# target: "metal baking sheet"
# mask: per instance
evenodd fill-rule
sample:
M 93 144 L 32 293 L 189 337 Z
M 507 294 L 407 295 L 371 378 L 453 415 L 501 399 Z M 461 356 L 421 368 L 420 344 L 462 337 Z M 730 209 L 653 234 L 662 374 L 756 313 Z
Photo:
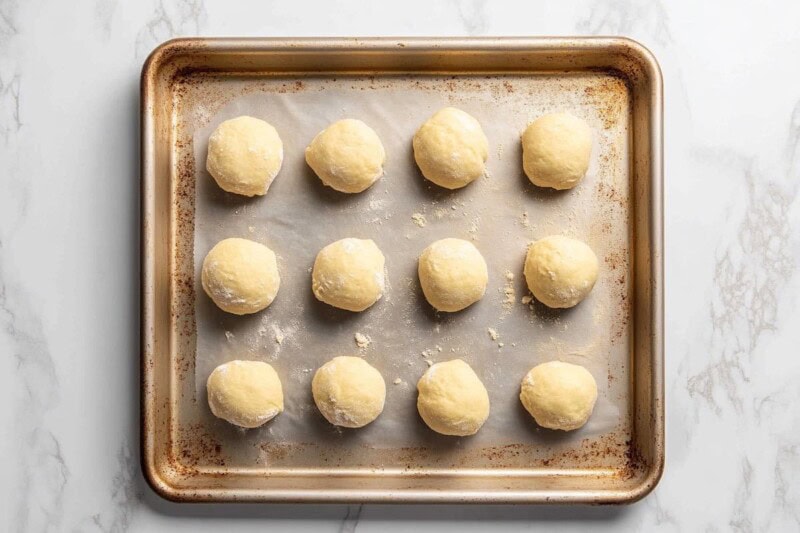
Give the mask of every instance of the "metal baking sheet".
M 655 485 L 663 464 L 663 407 L 661 386 L 660 79 L 653 59 L 637 44 L 620 39 L 376 40 L 187 40 L 170 42 L 155 51 L 143 72 L 144 282 L 143 463 L 149 481 L 164 496 L 184 500 L 623 502 L 639 498 Z M 277 128 L 284 142 L 284 166 L 265 198 L 247 199 L 221 192 L 204 169 L 208 135 L 222 120 L 243 114 L 265 118 Z M 198 268 L 213 243 L 234 235 L 267 243 L 278 255 L 283 286 L 270 309 L 245 318 L 222 313 L 203 295 Z M 481 121 L 491 145 L 487 177 L 460 191 L 447 191 L 425 182 L 415 167 L 409 141 L 420 123 L 445 104 L 460 107 Z M 519 134 L 537 115 L 565 109 L 587 120 L 596 136 L 588 175 L 577 189 L 563 193 L 534 188 L 522 174 Z M 310 268 L 317 250 L 331 241 L 350 236 L 374 239 L 387 257 L 388 283 L 384 298 L 363 314 L 338 311 L 315 300 L 310 290 Z M 527 242 L 558 232 L 589 242 L 601 261 L 601 276 L 590 298 L 572 310 L 556 312 L 522 298 L 528 295 L 521 270 Z M 430 363 L 457 357 L 469 362 L 485 382 L 492 402 L 492 415 L 477 436 L 459 439 L 439 436 L 427 429 L 417 416 L 415 383 Z M 362 195 L 343 195 L 324 187 L 304 163 L 303 149 L 329 122 L 346 117 L 363 119 L 378 132 L 388 152 L 385 176 Z M 582 430 L 565 434 L 537 428 L 518 402 L 519 381 L 531 366 L 554 358 L 584 364 L 596 378 L 600 392 L 594 416 Z M 261 429 L 242 431 L 214 418 L 207 409 L 204 384 L 216 364 L 238 358 L 269 361 L 283 378 L 287 410 Z M 360 430 L 337 430 L 318 415 L 310 395 L 310 380 L 316 367 L 335 355 L 361 355 L 381 371 L 387 382 L 387 407 L 377 421 Z M 431 241 L 450 236 L 472 240 L 486 257 L 490 272 L 489 288 L 483 301 L 458 314 L 437 314 L 424 302 L 416 277 L 416 257 Z M 369 346 L 358 347 L 356 334 L 369 338 Z

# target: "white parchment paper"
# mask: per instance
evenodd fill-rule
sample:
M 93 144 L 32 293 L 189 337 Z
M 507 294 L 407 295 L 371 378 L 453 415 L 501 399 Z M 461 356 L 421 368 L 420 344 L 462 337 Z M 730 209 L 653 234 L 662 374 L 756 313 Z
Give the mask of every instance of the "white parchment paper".
M 460 358 L 468 362 L 483 380 L 491 399 L 491 416 L 476 437 L 461 439 L 466 447 L 485 447 L 531 441 L 533 421 L 519 406 L 519 381 L 533 365 L 557 358 L 586 366 L 597 380 L 600 395 L 592 418 L 582 430 L 558 436 L 565 443 L 609 433 L 628 424 L 630 325 L 627 303 L 629 242 L 628 101 L 597 96 L 609 82 L 608 76 L 589 74 L 575 77 L 493 78 L 398 78 L 377 82 L 369 79 L 305 80 L 305 85 L 286 92 L 282 81 L 241 82 L 244 93 L 217 110 L 195 109 L 194 152 L 196 167 L 195 251 L 197 348 L 195 373 L 197 400 L 204 403 L 206 379 L 216 365 L 235 359 L 265 360 L 275 367 L 284 385 L 286 411 L 259 430 L 264 441 L 295 443 L 348 441 L 376 447 L 424 446 L 432 437 L 415 412 L 416 382 L 431 362 Z M 285 156 L 282 169 L 265 197 L 250 199 L 222 192 L 205 170 L 207 138 L 220 121 L 247 114 L 269 121 L 282 136 Z M 199 272 L 204 256 L 219 239 L 237 236 L 267 244 L 278 255 L 282 287 L 273 305 L 263 312 L 242 318 L 217 309 L 201 289 Z M 425 181 L 414 164 L 410 141 L 415 131 L 433 112 L 446 105 L 455 105 L 479 119 L 491 144 L 487 176 L 458 191 L 446 191 Z M 560 193 L 530 186 L 521 169 L 520 133 L 536 116 L 564 109 L 586 120 L 594 130 L 595 142 L 589 173 L 576 189 Z M 554 311 L 521 301 L 528 293 L 521 270 L 528 242 L 557 232 L 583 239 L 593 248 L 601 262 L 600 278 L 591 296 L 572 310 Z M 388 274 L 385 296 L 363 314 L 340 311 L 315 300 L 310 287 L 310 270 L 317 252 L 328 243 L 344 237 L 373 238 L 385 255 Z M 362 119 L 378 133 L 387 151 L 386 175 L 363 194 L 347 195 L 325 188 L 304 162 L 304 148 L 330 122 L 346 117 Z M 386 408 L 375 422 L 360 430 L 340 430 L 326 423 L 317 412 L 309 391 L 314 369 L 336 355 L 360 355 L 381 372 L 387 384 Z M 472 240 L 489 265 L 489 286 L 484 300 L 457 314 L 436 314 L 423 298 L 416 275 L 417 256 L 429 243 L 448 236 Z M 359 348 L 354 340 L 357 333 L 369 339 L 369 346 Z

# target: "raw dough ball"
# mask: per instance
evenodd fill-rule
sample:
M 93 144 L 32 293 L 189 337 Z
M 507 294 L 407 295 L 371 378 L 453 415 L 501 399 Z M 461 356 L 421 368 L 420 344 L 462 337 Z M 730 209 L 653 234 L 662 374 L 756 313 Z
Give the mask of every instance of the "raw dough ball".
M 419 392 L 417 406 L 421 417 L 428 426 L 435 431 L 444 435 L 465 436 L 475 434 L 481 427 L 489 416 L 490 404 L 487 390 L 470 366 L 459 359 L 432 365 L 420 379 L 417 386 Z
M 259 243 L 240 238 L 228 238 L 217 243 L 207 255 L 203 263 L 201 277 L 204 290 L 221 309 L 230 313 L 241 315 L 254 313 L 264 309 L 270 305 L 276 296 L 280 285 L 280 281 L 275 254 L 267 247 Z
M 333 123 L 317 135 L 306 149 L 305 156 L 308 164 L 320 178 L 324 184 L 340 192 L 351 193 L 362 192 L 373 184 L 383 173 L 383 166 L 386 157 L 384 148 L 377 134 L 361 120 L 345 119 Z
M 356 312 L 365 310 L 381 298 L 385 285 L 384 256 L 373 241 L 353 238 L 346 238 L 328 245 L 319 252 L 315 261 L 312 274 L 312 290 L 317 299 L 335 307 Z
M 584 425 L 592 413 L 597 397 L 597 387 L 593 376 L 583 366 L 557 361 L 551 361 L 537 366 L 530 370 L 521 383 L 520 401 L 541 427 L 567 431 L 577 429 Z
M 413 145 L 415 160 L 425 178 L 442 187 L 449 189 L 457 189 L 465 186 L 485 174 L 485 163 L 488 157 L 488 141 L 478 121 L 474 117 L 456 108 L 448 107 L 437 112 L 420 127 L 413 139 Z
M 209 137 L 208 154 L 206 168 L 221 188 L 229 192 L 247 196 L 264 195 L 281 168 L 283 157 L 283 147 L 282 142 L 275 128 L 264 121 L 246 115 L 222 122 Z
M 282 412 L 284 408 L 282 386 L 279 378 L 272 366 L 264 362 L 236 360 L 217 366 L 207 380 L 208 404 L 214 415 L 240 427 L 254 428 L 262 425 Z
M 468 241 L 452 238 L 446 238 L 433 243 L 424 250 L 419 259 L 418 271 L 423 293 L 430 304 L 439 311 L 455 312 L 465 308 L 481 299 L 485 292 L 488 280 L 488 272 L 486 262 L 476 247 Z
M 385 384 L 380 372 L 359 357 L 340 356 L 332 359 L 317 370 L 312 381 L 312 391 L 315 403 L 322 414 L 331 424 L 351 428 L 363 427 L 377 418 L 383 412 L 386 391 Z
M 551 308 L 566 308 L 573 307 L 585 298 L 593 288 L 598 276 L 598 261 L 593 251 L 586 244 L 579 240 L 557 235 L 544 238 L 532 243 L 528 250 L 524 268 L 524 274 L 529 288 L 536 299 Z
M 522 136 L 523 162 L 524 171 L 533 184 L 543 187 L 549 187 L 560 190 L 572 188 L 582 179 L 588 169 L 592 146 L 592 132 L 588 125 L 582 120 L 567 113 L 553 113 L 541 117 L 529 125 Z

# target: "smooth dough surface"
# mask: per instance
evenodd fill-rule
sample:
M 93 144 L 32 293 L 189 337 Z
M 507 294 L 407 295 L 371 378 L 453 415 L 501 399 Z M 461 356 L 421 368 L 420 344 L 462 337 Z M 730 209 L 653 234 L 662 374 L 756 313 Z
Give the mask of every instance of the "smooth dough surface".
M 475 434 L 489 417 L 490 407 L 489 397 L 486 389 L 479 378 L 468 364 L 459 359 L 433 364 L 418 381 L 418 398 L 417 405 L 420 416 L 429 427 L 440 434 L 456 436 L 465 436 Z
M 558 361 L 552 361 L 538 365 L 531 369 L 522 381 L 520 396 L 522 404 L 540 426 L 551 429 L 568 431 L 580 428 L 587 422 L 593 410 L 597 397 L 597 385 L 591 373 L 582 366 Z
M 421 286 L 428 302 L 439 311 L 454 312 L 462 310 L 481 299 L 485 292 L 488 280 L 488 270 L 485 260 L 477 248 L 471 243 L 462 239 L 446 238 L 432 243 L 420 255 L 418 269 Z
M 230 313 L 241 315 L 255 313 L 269 306 L 276 296 L 280 286 L 280 280 L 275 253 L 263 244 L 240 238 L 230 238 L 221 241 L 214 246 L 204 259 L 201 274 L 202 285 L 205 291 L 218 307 Z
M 543 187 L 549 187 L 560 190 L 572 188 L 578 184 L 588 170 L 592 147 L 592 132 L 588 125 L 582 120 L 568 113 L 552 113 L 539 118 L 529 125 L 522 135 L 523 165 L 525 173 L 533 184 Z
M 306 149 L 305 154 L 307 162 L 324 184 L 338 191 L 348 193 L 359 193 L 371 186 L 383 173 L 383 167 L 386 157 L 384 148 L 377 134 L 364 122 L 354 119 L 344 119 L 333 123 L 317 135 Z
M 442 187 L 449 189 L 457 189 L 465 186 L 485 174 L 485 163 L 488 158 L 488 141 L 478 121 L 467 113 L 457 108 L 447 107 L 437 112 L 420 127 L 413 139 L 413 145 L 415 160 L 425 178 Z
M 282 142 L 275 128 L 265 121 L 248 116 L 241 116 L 223 122 L 214 130 L 209 139 L 208 153 L 206 167 L 208 171 L 222 189 L 229 192 L 247 196 L 264 195 L 279 172 L 283 159 L 283 147 Z
M 282 412 L 284 408 L 282 385 L 277 374 L 270 364 L 257 361 L 234 360 L 216 367 L 207 380 L 208 404 L 214 415 L 235 425 L 246 428 L 254 428 L 262 425 Z
M 360 428 L 375 420 L 383 412 L 386 390 L 384 380 L 379 371 L 359 357 L 339 356 L 327 362 L 316 371 L 312 381 L 312 391 L 314 400 L 321 413 L 332 425 L 352 428 Z
M 312 272 L 312 290 L 317 299 L 335 307 L 356 312 L 362 311 L 371 306 L 381 298 L 385 287 L 385 257 L 373 241 L 353 238 L 346 238 L 330 244 L 323 248 L 317 255 Z
M 598 259 L 589 246 L 577 239 L 557 235 L 540 239 L 529 246 L 525 263 L 524 272 L 528 287 L 536 299 L 551 308 L 567 308 L 575 306 L 587 296 L 594 286 L 598 275 Z

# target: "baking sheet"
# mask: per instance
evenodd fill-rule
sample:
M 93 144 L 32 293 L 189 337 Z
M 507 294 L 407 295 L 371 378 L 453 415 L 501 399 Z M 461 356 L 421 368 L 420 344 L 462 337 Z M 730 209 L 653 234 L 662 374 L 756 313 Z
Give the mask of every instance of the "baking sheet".
M 226 443 L 227 465 L 251 462 L 258 454 L 234 452 L 238 440 L 247 449 L 259 444 L 321 444 L 329 448 L 363 446 L 374 448 L 430 447 L 449 441 L 460 449 L 478 450 L 524 442 L 564 450 L 613 434 L 615 440 L 624 440 L 629 432 L 630 343 L 629 258 L 628 94 L 620 80 L 601 72 L 569 75 L 522 77 L 395 77 L 390 79 L 306 77 L 296 83 L 282 79 L 226 79 L 226 99 L 218 107 L 199 105 L 183 112 L 193 143 L 196 177 L 194 256 L 197 330 L 194 385 L 200 421 Z M 269 121 L 282 136 L 285 156 L 281 171 L 265 197 L 250 199 L 222 192 L 204 169 L 208 136 L 221 121 L 241 115 L 250 115 Z M 201 289 L 199 272 L 204 256 L 217 241 L 229 237 L 245 237 L 268 245 L 278 256 L 282 286 L 274 303 L 262 313 L 241 317 L 219 311 Z M 478 118 L 491 144 L 487 176 L 458 191 L 443 190 L 423 179 L 412 159 L 411 139 L 418 126 L 439 108 L 454 105 Z M 588 174 L 576 190 L 559 192 L 532 187 L 522 172 L 519 135 L 529 122 L 546 112 L 566 110 L 586 120 L 594 131 L 594 148 Z M 600 259 L 600 277 L 591 295 L 574 309 L 559 311 L 521 302 L 528 293 L 521 270 L 528 242 L 558 232 L 587 241 Z M 421 422 L 416 411 L 416 381 L 432 363 L 455 358 L 467 360 L 484 382 L 491 398 L 491 415 L 477 436 L 459 439 L 438 437 Z M 324 245 L 344 237 L 372 238 L 386 255 L 387 285 L 383 299 L 362 314 L 338 310 L 315 300 L 310 287 L 310 271 L 316 254 Z M 325 188 L 304 162 L 304 148 L 321 129 L 341 118 L 359 118 L 376 130 L 388 152 L 384 176 L 363 194 L 347 195 Z M 262 360 L 274 365 L 283 382 L 286 411 L 261 428 L 243 433 L 214 418 L 206 408 L 205 381 L 215 366 L 234 359 Z M 521 407 L 518 398 L 520 380 L 533 365 L 555 359 L 585 365 L 596 379 L 600 391 L 594 413 L 585 428 L 569 433 L 541 430 Z M 381 372 L 387 384 L 386 410 L 375 422 L 360 430 L 336 429 L 319 416 L 309 391 L 314 369 L 337 355 L 360 355 Z M 416 272 L 418 254 L 430 243 L 445 236 L 471 240 L 484 255 L 490 271 L 486 297 L 466 310 L 455 314 L 433 312 L 421 293 Z M 356 333 L 371 340 L 367 347 L 356 346 Z

